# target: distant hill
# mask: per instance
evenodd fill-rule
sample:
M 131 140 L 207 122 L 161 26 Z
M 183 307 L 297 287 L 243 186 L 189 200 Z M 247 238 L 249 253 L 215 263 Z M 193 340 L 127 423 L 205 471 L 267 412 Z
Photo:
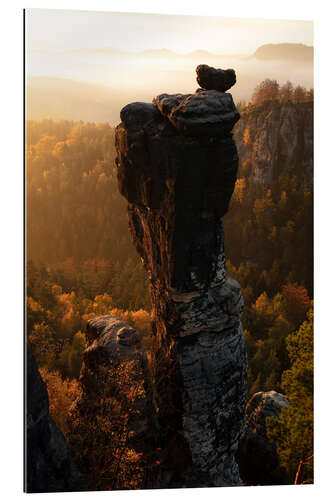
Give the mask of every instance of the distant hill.
M 45 49 L 34 49 L 29 52 L 32 54 L 40 54 L 52 56 L 66 55 L 89 56 L 125 57 L 132 58 L 160 58 L 191 59 L 200 57 L 204 59 L 206 58 L 210 59 L 219 57 L 224 58 L 233 58 L 246 57 L 245 54 L 223 53 L 213 53 L 206 50 L 199 49 L 186 53 L 179 53 L 169 49 L 164 48 L 156 49 L 150 49 L 137 52 L 126 51 L 111 47 L 105 46 L 107 47 L 91 48 L 83 48 L 70 50 L 56 51 L 52 51 Z
M 27 69 L 31 76 L 27 80 L 27 117 L 31 119 L 48 119 L 46 118 L 102 122 L 107 121 L 112 125 L 118 124 L 120 111 L 127 103 L 136 101 L 151 102 L 153 97 L 162 93 L 185 93 L 194 92 L 197 87 L 195 71 L 196 66 L 203 63 L 222 68 L 234 68 L 237 74 L 237 84 L 231 89 L 235 104 L 241 100 L 249 101 L 256 86 L 266 78 L 276 79 L 282 86 L 288 79 L 295 85 L 301 85 L 307 88 L 313 87 L 313 71 L 312 60 L 309 55 L 313 54 L 313 48 L 297 44 L 262 45 L 252 56 L 214 54 L 205 50 L 198 50 L 185 54 L 180 54 L 167 49 L 160 49 L 137 52 L 126 52 L 110 47 L 94 48 L 60 52 L 40 51 L 33 51 L 29 53 Z
M 173 51 L 168 49 L 163 48 L 161 49 L 155 49 L 145 50 L 141 52 L 137 53 L 132 53 L 131 55 L 135 57 L 139 56 L 156 57 L 176 57 L 180 55 Z
M 266 44 L 261 46 L 257 49 L 253 55 L 256 59 L 265 60 L 294 60 L 300 62 L 313 62 L 313 47 L 302 44 L 288 43 L 281 43 L 279 44 Z
M 280 43 L 278 44 L 266 44 L 261 46 L 251 55 L 231 53 L 213 53 L 206 50 L 199 49 L 186 53 L 179 53 L 166 48 L 152 49 L 136 52 L 130 52 L 111 47 L 87 48 L 83 48 L 71 50 L 57 51 L 56 52 L 43 49 L 41 50 L 31 50 L 30 54 L 39 54 L 51 56 L 65 55 L 93 57 L 98 56 L 131 58 L 136 59 L 155 58 L 162 59 L 189 60 L 201 58 L 204 63 L 205 60 L 218 59 L 221 61 L 224 59 L 246 60 L 254 58 L 261 60 L 294 60 L 300 62 L 313 62 L 313 47 L 302 44 L 290 43 Z

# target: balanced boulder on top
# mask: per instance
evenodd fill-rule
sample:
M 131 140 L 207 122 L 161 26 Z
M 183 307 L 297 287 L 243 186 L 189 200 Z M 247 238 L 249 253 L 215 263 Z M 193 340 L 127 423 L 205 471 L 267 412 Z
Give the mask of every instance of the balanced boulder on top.
M 234 69 L 216 69 L 210 66 L 203 64 L 197 66 L 196 70 L 197 76 L 197 81 L 200 86 L 201 87 L 206 90 L 216 90 L 221 92 L 225 92 L 233 86 L 236 82 L 236 75 Z

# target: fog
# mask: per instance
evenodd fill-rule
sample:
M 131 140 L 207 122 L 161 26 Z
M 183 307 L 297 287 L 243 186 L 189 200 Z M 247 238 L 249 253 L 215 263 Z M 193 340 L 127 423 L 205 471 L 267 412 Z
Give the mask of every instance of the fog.
M 231 89 L 235 102 L 242 100 L 249 101 L 256 85 L 265 78 L 276 79 L 282 86 L 288 79 L 295 85 L 299 84 L 309 88 L 313 86 L 313 63 L 308 60 L 261 60 L 252 55 L 215 55 L 205 51 L 198 51 L 185 55 L 166 50 L 145 51 L 140 53 L 131 53 L 113 49 L 82 50 L 54 52 L 42 51 L 30 51 L 27 55 L 27 117 L 32 119 L 51 118 L 79 119 L 91 121 L 107 121 L 113 124 L 118 123 L 120 109 L 129 102 L 138 101 L 150 102 L 154 96 L 164 92 L 171 93 L 179 92 L 184 93 L 193 92 L 198 86 L 196 82 L 195 67 L 203 63 L 224 68 L 234 68 L 237 75 L 237 84 Z
M 119 111 L 125 104 L 135 101 L 149 101 L 159 93 L 192 92 L 197 88 L 195 69 L 197 65 L 205 63 L 220 68 L 235 68 L 237 75 L 237 82 L 232 91 L 235 101 L 250 100 L 255 86 L 265 78 L 277 79 L 281 85 L 288 79 L 295 85 L 300 84 L 308 88 L 312 86 L 313 60 L 313 25 L 311 21 L 265 19 L 246 19 L 215 17 L 142 14 L 44 9 L 27 9 L 25 38 L 26 48 L 27 117 L 35 119 L 44 118 L 60 118 L 95 121 L 107 121 L 113 124 L 119 122 Z M 264 53 L 256 54 L 257 48 L 265 46 Z M 288 46 L 281 46 L 288 41 Z

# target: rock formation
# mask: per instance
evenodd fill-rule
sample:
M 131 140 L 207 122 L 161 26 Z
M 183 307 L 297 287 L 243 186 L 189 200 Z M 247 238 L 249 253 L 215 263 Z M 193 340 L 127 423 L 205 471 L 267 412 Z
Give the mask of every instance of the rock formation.
M 250 160 L 252 168 L 252 179 L 257 182 L 269 187 L 283 172 L 296 176 L 306 185 L 311 186 L 313 182 L 313 102 L 307 102 L 297 103 L 289 101 L 284 103 L 280 103 L 276 101 L 267 101 L 261 105 L 252 106 L 242 113 L 242 118 L 234 128 L 234 138 L 238 149 L 239 155 L 243 162 Z M 246 141 L 244 135 L 248 136 Z
M 68 420 L 73 444 L 82 439 L 84 443 L 83 450 L 78 449 L 77 458 L 79 465 L 86 473 L 88 481 L 88 489 L 136 489 L 150 486 L 151 467 L 157 458 L 151 456 L 152 450 L 156 450 L 154 411 L 147 357 L 140 345 L 140 333 L 122 320 L 110 314 L 89 320 L 87 325 L 86 344 L 80 376 L 81 394 L 70 410 Z
M 169 119 L 172 125 L 183 135 L 194 136 L 222 137 L 230 132 L 240 116 L 234 104 L 231 94 L 220 92 L 216 90 L 199 90 L 194 94 L 185 95 L 179 94 L 173 95 L 163 94 L 154 98 L 153 102 L 164 117 Z M 121 112 L 127 114 L 128 109 L 125 109 Z
M 287 405 L 284 395 L 272 390 L 268 392 L 259 392 L 253 395 L 247 404 L 246 411 L 246 419 L 245 434 L 240 444 L 237 454 L 237 460 L 239 465 L 241 476 L 245 483 L 249 485 L 260 485 L 287 484 L 288 479 L 285 471 L 281 468 L 275 443 L 268 438 L 266 432 L 266 417 L 270 417 L 279 418 L 281 409 Z
M 75 491 L 86 489 L 85 482 L 73 464 L 65 438 L 49 414 L 49 403 L 47 389 L 41 377 L 31 350 L 27 346 L 26 371 L 26 378 L 27 382 L 26 391 L 25 424 L 25 491 L 29 493 Z
M 204 89 L 209 90 L 217 90 L 221 92 L 225 92 L 231 88 L 236 82 L 236 75 L 234 69 L 221 70 L 223 69 L 216 69 L 207 65 L 204 64 L 197 66 L 196 70 L 197 76 L 197 81 L 200 86 Z
M 243 432 L 245 417 L 247 366 L 246 350 L 240 319 L 243 302 L 239 284 L 226 276 L 223 231 L 220 219 L 227 211 L 237 175 L 238 157 L 231 131 L 239 116 L 231 96 L 214 88 L 187 95 L 160 95 L 153 100 L 154 104 L 140 103 L 128 104 L 121 112 L 121 123 L 116 130 L 116 141 L 119 189 L 128 202 L 129 223 L 133 240 L 148 272 L 152 303 L 152 362 L 154 394 L 158 409 L 159 435 L 165 452 L 158 486 L 219 486 L 240 484 L 238 468 L 234 455 Z

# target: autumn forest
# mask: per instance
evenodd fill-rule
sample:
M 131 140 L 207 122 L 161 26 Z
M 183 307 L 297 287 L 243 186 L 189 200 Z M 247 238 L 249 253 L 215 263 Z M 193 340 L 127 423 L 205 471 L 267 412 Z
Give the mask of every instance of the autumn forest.
M 50 120 L 34 121 L 28 120 L 26 131 L 26 234 L 27 336 L 49 394 L 51 414 L 69 442 L 71 437 L 66 421 L 68 410 L 78 394 L 78 382 L 85 343 L 85 328 L 88 319 L 105 314 L 114 314 L 124 319 L 144 333 L 143 344 L 148 353 L 150 348 L 150 301 L 146 273 L 130 239 L 125 201 L 118 192 L 115 159 L 115 130 L 109 124 Z M 294 89 L 290 82 L 280 88 L 276 82 L 266 81 L 256 87 L 251 103 L 239 103 L 240 112 L 249 120 L 244 133 L 234 131 L 240 158 L 237 182 L 228 213 L 223 219 L 228 274 L 240 283 L 245 303 L 242 319 L 249 359 L 248 384 L 250 397 L 256 392 L 274 390 L 285 394 L 292 405 L 282 412 L 280 420 L 268 422 L 268 433 L 275 441 L 288 482 L 293 483 L 300 461 L 312 455 L 313 297 L 313 186 L 300 175 L 299 166 L 275 172 L 270 183 L 258 182 L 249 152 L 253 147 L 251 117 L 263 110 L 278 109 L 290 101 L 301 111 L 313 106 L 313 93 L 300 87 Z M 306 465 L 303 474 L 303 482 L 313 482 L 313 467 L 311 459 Z M 72 446 L 80 464 L 80 451 Z

